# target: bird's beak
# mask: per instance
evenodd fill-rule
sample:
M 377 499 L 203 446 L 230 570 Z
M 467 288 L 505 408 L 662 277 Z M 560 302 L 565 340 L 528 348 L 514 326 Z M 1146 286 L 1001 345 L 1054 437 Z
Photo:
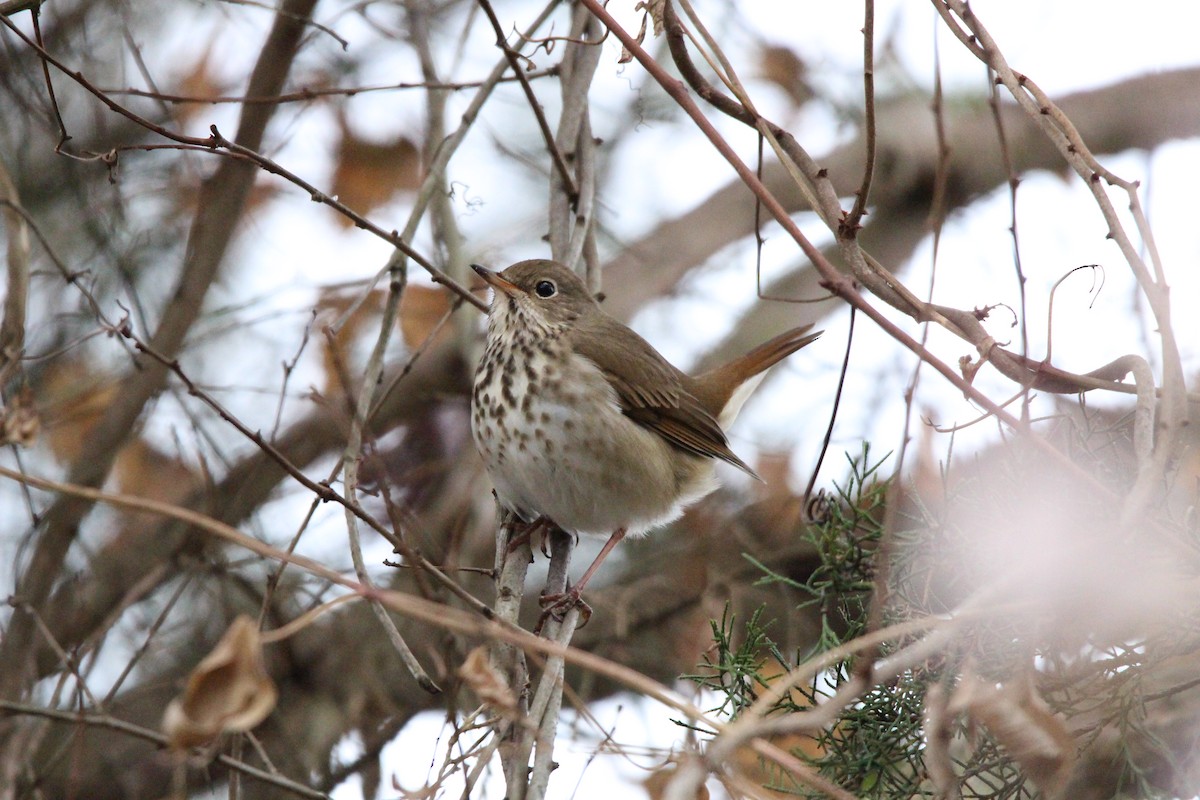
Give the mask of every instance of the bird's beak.
M 472 264 L 471 267 L 485 282 L 498 292 L 511 296 L 517 296 L 521 291 L 516 285 L 504 278 L 498 273 L 482 266 L 477 264 Z

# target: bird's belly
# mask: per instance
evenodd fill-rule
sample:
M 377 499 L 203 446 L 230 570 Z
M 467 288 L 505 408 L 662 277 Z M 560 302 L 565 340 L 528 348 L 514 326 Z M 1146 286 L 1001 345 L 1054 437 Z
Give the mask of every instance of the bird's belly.
M 711 460 L 687 455 L 622 413 L 611 388 L 600 373 L 588 374 L 585 370 L 565 382 L 574 388 L 566 389 L 563 384 L 543 385 L 536 381 L 509 387 L 516 402 L 498 416 L 477 407 L 472 415 L 473 433 L 501 503 L 529 520 L 544 515 L 564 529 L 578 533 L 607 535 L 621 527 L 633 536 L 676 518 L 688 504 L 707 494 L 716 486 Z

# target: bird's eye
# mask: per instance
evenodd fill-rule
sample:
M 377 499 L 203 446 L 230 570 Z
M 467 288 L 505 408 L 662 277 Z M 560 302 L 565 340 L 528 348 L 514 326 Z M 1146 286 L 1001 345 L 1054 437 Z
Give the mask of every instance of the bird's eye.
M 540 298 L 549 298 L 555 295 L 557 291 L 555 284 L 549 280 L 542 280 L 537 283 L 535 287 L 535 291 Z

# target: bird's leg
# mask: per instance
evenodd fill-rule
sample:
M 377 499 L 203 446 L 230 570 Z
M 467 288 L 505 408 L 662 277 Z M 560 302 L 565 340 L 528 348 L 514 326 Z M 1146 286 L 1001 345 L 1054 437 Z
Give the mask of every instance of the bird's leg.
M 569 572 L 573 551 L 574 535 L 556 527 L 550 530 L 545 538 L 548 540 L 551 554 L 544 588 L 539 599 L 549 596 L 561 597 L 567 591 L 569 580 Z M 541 635 L 543 627 L 552 616 L 548 613 L 544 613 L 539 618 L 533 630 L 534 635 Z
M 537 626 L 540 629 L 545 620 L 551 615 L 561 618 L 572 606 L 580 606 L 583 617 L 581 627 L 591 617 L 591 609 L 581 598 L 582 591 L 604 560 L 626 534 L 626 528 L 620 528 L 613 532 L 593 561 L 578 582 L 563 593 L 542 595 L 539 600 L 544 610 Z
M 544 516 L 540 516 L 527 523 L 514 515 L 516 518 L 513 524 L 513 530 L 515 535 L 510 538 L 507 545 L 507 552 L 511 553 L 522 544 L 532 541 L 535 534 L 545 534 L 554 524 L 550 519 Z M 546 550 L 546 538 L 544 535 L 539 544 L 544 556 L 550 557 Z

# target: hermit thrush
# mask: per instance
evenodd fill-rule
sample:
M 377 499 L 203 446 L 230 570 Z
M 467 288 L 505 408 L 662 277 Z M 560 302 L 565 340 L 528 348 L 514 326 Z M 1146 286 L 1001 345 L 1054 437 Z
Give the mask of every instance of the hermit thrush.
M 485 351 L 475 376 L 472 398 L 472 432 L 501 504 L 526 521 L 543 518 L 570 532 L 610 535 L 608 542 L 571 592 L 575 600 L 604 557 L 626 535 L 636 535 L 677 518 L 687 506 L 716 489 L 714 458 L 723 460 L 757 477 L 730 449 L 724 432 L 768 367 L 819 337 L 806 326 L 788 331 L 727 364 L 693 377 L 678 370 L 635 332 L 604 312 L 575 272 L 550 260 L 527 260 L 496 273 L 476 264 L 472 267 L 493 289 Z

